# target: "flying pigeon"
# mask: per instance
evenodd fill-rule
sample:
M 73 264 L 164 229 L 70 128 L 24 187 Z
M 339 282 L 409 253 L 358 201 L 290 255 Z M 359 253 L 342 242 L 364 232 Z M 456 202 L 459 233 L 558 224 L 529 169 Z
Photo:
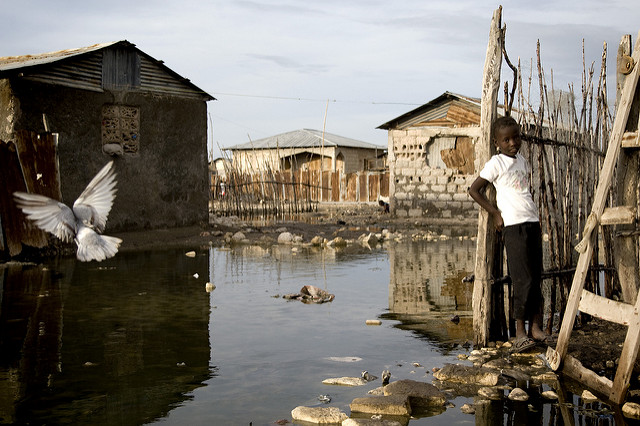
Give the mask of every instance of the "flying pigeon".
M 113 160 L 103 167 L 97 175 L 93 178 L 74 204 L 72 209 L 60 202 L 42 195 L 19 192 L 14 192 L 14 196 L 17 206 L 22 209 L 25 215 L 43 230 L 51 233 L 63 241 L 68 243 L 74 238 L 77 246 L 77 258 L 81 261 L 87 262 L 93 260 L 101 261 L 114 256 L 117 252 L 122 240 L 115 237 L 100 235 L 103 231 L 117 191 Z

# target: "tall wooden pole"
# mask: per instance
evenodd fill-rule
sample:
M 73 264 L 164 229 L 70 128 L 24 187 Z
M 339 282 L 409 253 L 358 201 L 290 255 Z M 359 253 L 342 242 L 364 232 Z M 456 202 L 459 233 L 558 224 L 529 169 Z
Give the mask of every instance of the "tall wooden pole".
M 481 136 L 475 150 L 476 156 L 476 169 L 480 170 L 483 166 L 496 151 L 492 140 L 491 126 L 497 115 L 497 103 L 500 86 L 500 74 L 502 59 L 503 30 L 501 28 L 501 18 L 502 6 L 494 11 L 491 23 L 483 75 L 480 124 L 481 128 Z M 474 344 L 484 346 L 488 343 L 489 335 L 491 305 L 491 286 L 493 279 L 498 278 L 493 276 L 493 269 L 495 254 L 496 233 L 490 215 L 481 208 L 479 214 L 473 298 L 473 314 Z M 495 201 L 495 189 L 487 190 L 487 196 L 491 201 Z

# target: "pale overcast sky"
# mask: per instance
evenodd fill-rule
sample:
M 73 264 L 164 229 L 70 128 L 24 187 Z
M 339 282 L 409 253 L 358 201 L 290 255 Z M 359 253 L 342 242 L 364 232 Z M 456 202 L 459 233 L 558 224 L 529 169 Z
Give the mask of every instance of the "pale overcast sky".
M 0 56 L 34 54 L 126 39 L 218 99 L 209 103 L 210 141 L 219 157 L 219 148 L 303 128 L 322 130 L 326 114 L 326 132 L 387 146 L 387 133 L 378 126 L 448 91 L 479 98 L 490 22 L 494 10 L 501 4 L 483 0 L 326 0 L 319 2 L 296 0 L 201 0 L 97 1 L 5 0 L 2 6 L 3 26 L 0 36 Z M 540 39 L 544 70 L 553 70 L 555 87 L 565 89 L 572 81 L 579 92 L 582 69 L 582 42 L 584 38 L 587 64 L 594 62 L 598 73 L 604 41 L 608 44 L 609 95 L 615 97 L 615 58 L 621 35 L 631 34 L 634 42 L 640 28 L 640 5 L 637 0 L 503 0 L 503 23 L 507 25 L 506 48 L 513 63 L 520 57 L 526 73 Z

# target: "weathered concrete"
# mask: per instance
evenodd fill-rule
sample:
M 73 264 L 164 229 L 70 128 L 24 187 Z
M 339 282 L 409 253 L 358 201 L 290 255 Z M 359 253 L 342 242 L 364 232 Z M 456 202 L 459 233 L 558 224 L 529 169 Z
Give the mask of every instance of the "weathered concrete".
M 341 423 L 349 417 L 337 407 L 311 407 L 299 406 L 292 410 L 291 414 L 293 421 L 301 421 L 318 424 Z
M 412 409 L 419 407 L 441 406 L 446 403 L 446 398 L 444 394 L 433 385 L 429 383 L 410 380 L 399 380 L 389 383 L 383 390 L 385 396 L 394 396 L 392 395 L 408 396 Z
M 435 378 L 442 381 L 446 381 L 469 384 L 476 384 L 484 386 L 494 386 L 498 383 L 499 375 L 497 372 L 487 368 L 454 364 L 448 364 L 433 374 Z
M 355 412 L 373 414 L 391 415 L 400 416 L 407 416 L 411 415 L 411 408 L 408 396 L 396 395 L 391 396 L 373 396 L 354 399 L 350 405 L 351 412 Z

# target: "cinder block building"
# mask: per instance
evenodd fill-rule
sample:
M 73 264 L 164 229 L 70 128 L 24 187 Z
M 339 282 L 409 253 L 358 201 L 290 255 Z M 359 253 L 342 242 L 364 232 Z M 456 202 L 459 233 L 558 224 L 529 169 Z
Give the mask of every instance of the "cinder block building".
M 475 145 L 480 137 L 480 100 L 446 92 L 428 103 L 391 120 L 377 127 L 388 131 L 388 154 L 390 206 L 391 212 L 401 217 L 429 218 L 458 220 L 471 223 L 477 219 L 477 207 L 466 191 L 475 178 Z

